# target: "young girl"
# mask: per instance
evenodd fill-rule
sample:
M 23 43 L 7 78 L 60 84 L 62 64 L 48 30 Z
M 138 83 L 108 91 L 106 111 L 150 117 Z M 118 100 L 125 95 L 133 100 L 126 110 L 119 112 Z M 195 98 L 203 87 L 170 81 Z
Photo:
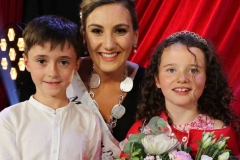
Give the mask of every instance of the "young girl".
M 203 131 L 214 131 L 217 138 L 222 134 L 231 138 L 228 141 L 228 146 L 232 151 L 233 155 L 239 155 L 237 136 L 235 131 L 239 131 L 240 123 L 239 119 L 235 113 L 231 108 L 229 104 L 232 102 L 233 98 L 232 92 L 222 71 L 215 52 L 210 43 L 195 33 L 187 31 L 182 31 L 173 34 L 162 42 L 158 47 L 153 55 L 150 65 L 147 69 L 142 88 L 142 98 L 137 115 L 137 121 L 128 132 L 127 139 L 129 135 L 139 133 L 144 121 L 146 120 L 145 126 L 153 116 L 159 116 L 168 121 L 172 129 L 172 135 L 175 135 L 179 141 L 192 147 L 192 154 L 195 155 L 198 148 L 196 141 L 201 140 Z

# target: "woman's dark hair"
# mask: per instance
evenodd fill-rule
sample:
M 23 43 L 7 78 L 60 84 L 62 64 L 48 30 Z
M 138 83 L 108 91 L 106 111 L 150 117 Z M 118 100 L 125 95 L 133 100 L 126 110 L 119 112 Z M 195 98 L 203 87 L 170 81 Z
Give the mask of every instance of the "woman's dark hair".
M 206 79 L 205 88 L 203 92 L 198 101 L 198 110 L 201 114 L 205 114 L 215 119 L 222 120 L 227 126 L 231 123 L 235 124 L 235 128 L 239 129 L 240 123 L 239 119 L 233 109 L 231 109 L 230 104 L 233 100 L 233 95 L 231 87 L 229 87 L 226 76 L 222 71 L 219 59 L 212 44 L 193 32 L 185 31 L 181 31 L 183 32 L 178 32 L 167 38 L 158 46 L 153 54 L 149 65 L 145 73 L 145 76 L 142 83 L 142 98 L 137 115 L 137 120 L 141 120 L 145 119 L 149 121 L 151 117 L 155 116 L 160 115 L 161 112 L 165 112 L 169 116 L 168 112 L 165 106 L 165 99 L 163 94 L 160 89 L 156 87 L 155 79 L 154 77 L 158 75 L 159 70 L 158 69 L 161 62 L 161 57 L 163 53 L 164 49 L 175 43 L 180 43 L 187 46 L 189 52 L 193 54 L 189 49 L 189 47 L 196 47 L 200 49 L 204 53 L 206 68 Z M 172 121 L 169 117 L 169 123 L 172 124 Z
M 139 26 L 138 23 L 136 10 L 134 0 L 82 0 L 82 2 L 80 6 L 80 16 L 81 22 L 83 29 L 84 32 L 86 28 L 86 20 L 90 13 L 96 8 L 100 6 L 110 4 L 117 3 L 121 4 L 128 10 L 131 17 L 133 28 L 135 31 L 138 30 Z

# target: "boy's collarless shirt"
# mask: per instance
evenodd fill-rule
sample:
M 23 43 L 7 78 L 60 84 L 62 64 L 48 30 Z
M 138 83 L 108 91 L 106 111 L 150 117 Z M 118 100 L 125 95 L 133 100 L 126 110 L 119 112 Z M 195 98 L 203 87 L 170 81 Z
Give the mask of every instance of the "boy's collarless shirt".
M 91 111 L 81 106 L 70 102 L 67 106 L 55 110 L 49 107 L 48 107 L 37 101 L 31 96 L 29 100 L 9 107 L 3 110 L 0 115 L 0 159 L 19 159 L 30 160 L 34 159 L 43 160 L 59 160 L 96 159 L 100 159 L 101 150 L 100 142 L 101 144 L 101 131 L 98 117 Z

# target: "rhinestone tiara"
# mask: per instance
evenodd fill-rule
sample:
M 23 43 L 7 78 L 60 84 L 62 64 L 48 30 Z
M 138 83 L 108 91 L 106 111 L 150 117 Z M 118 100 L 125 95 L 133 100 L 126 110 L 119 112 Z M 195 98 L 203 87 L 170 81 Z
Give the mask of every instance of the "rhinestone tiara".
M 171 38 L 175 38 L 182 35 L 189 35 L 194 38 L 203 43 L 206 45 L 208 45 L 207 41 L 199 35 L 197 33 L 188 31 L 189 30 L 183 30 L 185 31 L 176 32 L 169 36 L 167 39 Z

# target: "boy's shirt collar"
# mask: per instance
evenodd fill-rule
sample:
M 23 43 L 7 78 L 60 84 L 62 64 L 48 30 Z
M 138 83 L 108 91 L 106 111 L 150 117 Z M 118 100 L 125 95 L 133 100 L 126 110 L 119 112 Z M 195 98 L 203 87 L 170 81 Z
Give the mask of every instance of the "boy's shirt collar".
M 50 107 L 43 104 L 35 99 L 34 98 L 32 95 L 29 100 L 30 103 L 35 107 L 40 110 L 44 111 L 48 113 L 54 114 L 58 114 L 56 113 L 61 114 L 62 112 L 62 114 L 67 112 L 71 107 L 73 107 L 74 104 L 69 101 L 68 105 L 62 107 L 57 109 L 56 110 Z

